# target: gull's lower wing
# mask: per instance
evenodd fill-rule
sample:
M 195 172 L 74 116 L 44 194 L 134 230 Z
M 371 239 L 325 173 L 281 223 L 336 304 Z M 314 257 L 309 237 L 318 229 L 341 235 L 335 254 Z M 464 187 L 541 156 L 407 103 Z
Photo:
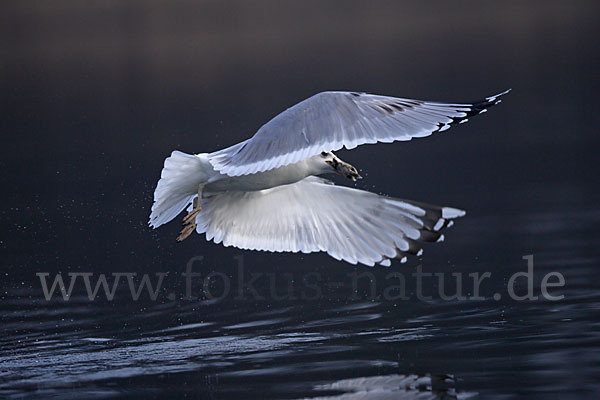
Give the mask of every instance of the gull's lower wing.
M 382 196 L 366 191 L 335 185 L 328 181 L 317 177 L 309 177 L 294 184 L 253 192 L 226 192 L 203 199 L 201 212 L 197 219 L 197 233 L 206 233 L 206 239 L 228 246 L 234 246 L 242 249 L 280 252 L 285 251 L 306 253 L 324 251 L 334 258 L 354 264 L 360 263 L 372 266 L 376 263 L 390 266 L 390 259 L 397 258 L 405 262 L 407 254 L 421 254 L 417 241 L 439 241 L 443 237 L 439 231 L 451 223 L 451 219 L 464 215 L 464 211 L 452 208 L 427 205 Z
M 344 147 L 351 149 L 362 144 L 382 142 L 406 141 L 416 137 L 428 136 L 434 132 L 447 130 L 452 124 L 466 122 L 469 117 L 485 112 L 489 107 L 500 102 L 499 97 L 509 92 L 509 90 L 474 103 L 455 104 L 406 99 L 350 92 L 322 92 L 299 103 L 281 113 L 260 128 L 252 138 L 236 145 L 210 154 L 209 160 L 215 169 L 230 176 L 246 175 L 261 172 L 296 162 L 315 155 L 323 151 L 335 151 Z

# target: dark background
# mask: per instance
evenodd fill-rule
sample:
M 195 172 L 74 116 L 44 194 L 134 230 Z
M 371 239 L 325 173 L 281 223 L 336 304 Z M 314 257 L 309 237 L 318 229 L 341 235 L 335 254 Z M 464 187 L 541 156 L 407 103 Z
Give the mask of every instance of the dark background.
M 2 188 L 0 249 L 2 253 L 1 298 L 41 296 L 36 272 L 181 272 L 191 256 L 203 255 L 209 268 L 234 274 L 233 257 L 243 253 L 248 267 L 261 271 L 321 271 L 331 277 L 361 268 L 335 261 L 322 253 L 309 255 L 253 253 L 212 244 L 195 235 L 180 245 L 174 241 L 180 228 L 179 220 L 153 232 L 147 225 L 153 191 L 164 160 L 175 148 L 189 153 L 210 152 L 246 139 L 273 116 L 306 97 L 325 90 L 349 90 L 402 97 L 453 102 L 473 101 L 513 88 L 501 104 L 489 112 L 447 132 L 411 142 L 361 147 L 338 155 L 359 168 L 364 178 L 357 187 L 404 198 L 466 208 L 468 216 L 455 225 L 444 244 L 427 247 L 422 262 L 433 271 L 495 268 L 503 277 L 496 283 L 501 286 L 510 272 L 525 268 L 521 256 L 533 253 L 550 268 L 586 267 L 572 271 L 575 292 L 597 281 L 598 182 L 600 34 L 598 1 L 459 1 L 411 2 L 379 1 L 205 1 L 189 2 L 174 1 L 16 2 L 0 5 L 0 108 Z M 424 372 L 461 370 L 465 377 L 478 366 L 478 355 L 458 369 L 464 354 L 454 350 L 444 359 L 419 366 L 417 355 L 410 365 Z M 22 335 L 18 313 L 24 306 L 7 306 L 13 328 Z M 509 390 L 502 377 L 495 383 L 479 383 L 478 389 Z M 578 351 L 557 357 L 560 362 L 577 360 Z M 393 264 L 399 270 L 412 272 L 418 260 L 404 266 Z M 539 387 L 549 387 L 541 377 Z
M 232 252 L 195 238 L 177 247 L 173 240 L 180 226 L 176 222 L 153 234 L 146 226 L 154 187 L 165 157 L 174 149 L 190 152 L 209 152 L 243 140 L 274 115 L 301 100 L 323 90 L 350 90 L 404 97 L 448 101 L 472 101 L 513 87 L 501 106 L 463 126 L 425 140 L 361 148 L 343 157 L 360 168 L 367 178 L 359 185 L 399 197 L 457 206 L 475 212 L 498 205 L 518 209 L 525 188 L 542 204 L 563 196 L 584 201 L 596 192 L 599 104 L 598 8 L 595 2 L 437 2 L 420 4 L 396 2 L 90 2 L 56 2 L 5 3 L 0 19 L 1 39 L 2 163 L 3 169 L 2 246 L 11 280 L 34 268 L 76 268 L 111 269 L 115 259 L 136 269 L 168 260 L 175 266 L 191 252 L 226 255 Z M 535 192 L 535 185 L 543 185 L 547 192 Z

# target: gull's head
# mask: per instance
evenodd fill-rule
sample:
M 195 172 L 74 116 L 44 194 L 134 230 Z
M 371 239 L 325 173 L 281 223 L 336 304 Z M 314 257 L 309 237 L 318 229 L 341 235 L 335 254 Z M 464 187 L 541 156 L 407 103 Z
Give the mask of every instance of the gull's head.
M 348 163 L 344 162 L 331 152 L 323 152 L 319 155 L 323 161 L 331 167 L 333 168 L 333 171 L 354 181 L 362 178 L 358 173 L 357 169 L 353 166 Z

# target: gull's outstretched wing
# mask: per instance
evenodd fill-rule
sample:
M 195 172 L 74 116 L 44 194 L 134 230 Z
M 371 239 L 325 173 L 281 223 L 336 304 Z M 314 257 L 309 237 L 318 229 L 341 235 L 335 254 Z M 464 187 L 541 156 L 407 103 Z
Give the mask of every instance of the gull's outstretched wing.
M 452 124 L 466 122 L 469 117 L 485 112 L 491 106 L 500 102 L 499 97 L 507 93 L 507 91 L 470 104 L 459 104 L 432 102 L 350 92 L 322 92 L 303 101 L 286 110 L 261 127 L 252 138 L 230 147 L 210 154 L 209 159 L 214 168 L 224 174 L 235 176 L 251 174 L 268 170 L 296 162 L 320 153 L 339 150 L 343 147 L 351 149 L 361 144 L 398 141 L 427 136 L 434 132 L 447 130 Z
M 439 230 L 451 224 L 451 219 L 464 215 L 464 211 L 452 208 L 427 205 L 382 196 L 366 191 L 335 185 L 329 181 L 315 177 L 309 177 L 296 183 L 254 192 L 226 192 L 202 199 L 202 211 L 197 218 L 197 233 L 206 233 L 206 239 L 225 245 L 252 250 L 301 252 L 306 253 L 324 251 L 334 258 L 354 264 L 360 263 L 372 266 L 376 263 L 388 266 L 394 257 L 405 262 L 407 254 L 421 254 L 421 249 L 416 241 L 437 241 L 444 239 Z

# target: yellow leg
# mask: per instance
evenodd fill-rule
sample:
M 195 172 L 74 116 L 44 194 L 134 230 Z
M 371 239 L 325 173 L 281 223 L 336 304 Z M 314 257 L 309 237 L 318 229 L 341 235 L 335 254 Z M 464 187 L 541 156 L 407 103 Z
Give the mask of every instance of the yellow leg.
M 193 208 L 187 216 L 183 218 L 183 223 L 184 227 L 180 233 L 176 240 L 180 242 L 184 240 L 189 237 L 196 227 L 196 218 L 201 211 L 201 202 L 203 189 L 206 184 L 201 184 L 198 188 L 198 195 L 193 201 Z

